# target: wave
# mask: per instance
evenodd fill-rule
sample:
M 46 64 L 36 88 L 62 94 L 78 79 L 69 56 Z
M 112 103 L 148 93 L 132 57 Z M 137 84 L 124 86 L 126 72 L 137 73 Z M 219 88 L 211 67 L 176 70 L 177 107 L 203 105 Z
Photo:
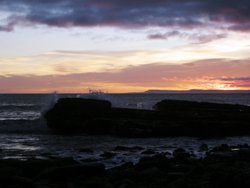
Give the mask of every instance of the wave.
M 0 103 L 0 107 L 12 106 L 19 107 L 23 107 L 30 106 L 28 107 L 36 106 L 36 104 L 29 103 L 31 104 L 27 103 Z
M 0 112 L 3 111 L 41 111 L 42 107 L 43 106 L 38 105 L 28 106 L 28 105 L 26 106 L 22 105 L 24 106 L 19 105 L 15 106 L 17 105 L 7 105 L 1 106 L 0 104 Z
M 14 111 L 10 110 L 6 111 L 7 110 L 3 111 L 0 111 L 0 121 L 13 120 L 35 120 L 40 118 L 41 116 L 41 112 L 37 111 L 22 111 L 24 110 L 20 111 L 18 110 Z

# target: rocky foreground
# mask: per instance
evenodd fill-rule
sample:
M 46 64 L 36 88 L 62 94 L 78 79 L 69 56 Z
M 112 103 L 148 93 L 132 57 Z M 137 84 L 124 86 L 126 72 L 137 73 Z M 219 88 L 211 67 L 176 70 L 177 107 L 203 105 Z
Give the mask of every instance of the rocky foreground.
M 175 150 L 172 155 L 167 157 L 164 153 L 155 155 L 150 157 L 143 157 L 137 164 L 127 163 L 117 167 L 106 170 L 104 165 L 99 163 L 88 163 L 78 162 L 70 158 L 64 159 L 43 160 L 33 159 L 23 161 L 11 159 L 5 160 L 0 160 L 0 187 L 7 188 L 164 188 L 219 188 L 224 187 L 233 188 L 238 187 L 242 188 L 250 186 L 250 147 L 247 145 L 241 145 L 235 146 L 221 145 L 208 151 L 204 158 L 196 158 L 186 151 L 180 148 Z M 201 145 L 200 150 L 208 150 L 206 145 Z
M 48 126 L 54 133 L 71 134 L 107 135 L 129 137 L 156 137 L 179 136 L 210 137 L 237 136 L 250 135 L 250 107 L 242 105 L 222 104 L 173 100 L 163 100 L 155 105 L 155 110 L 146 110 L 119 108 L 113 108 L 111 103 L 109 101 L 77 98 L 67 98 L 61 99 L 44 115 Z

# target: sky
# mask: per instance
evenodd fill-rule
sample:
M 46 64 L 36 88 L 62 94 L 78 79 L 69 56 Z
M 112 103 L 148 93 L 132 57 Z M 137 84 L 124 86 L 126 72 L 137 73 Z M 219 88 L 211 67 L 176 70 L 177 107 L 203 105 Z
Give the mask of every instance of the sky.
M 211 89 L 226 90 L 250 90 L 250 0 L 136 0 L 10 0 L 0 0 L 0 93 L 48 93 L 56 91 L 63 93 L 83 93 L 89 90 L 98 90 L 111 93 L 140 92 L 152 89 L 167 90 Z

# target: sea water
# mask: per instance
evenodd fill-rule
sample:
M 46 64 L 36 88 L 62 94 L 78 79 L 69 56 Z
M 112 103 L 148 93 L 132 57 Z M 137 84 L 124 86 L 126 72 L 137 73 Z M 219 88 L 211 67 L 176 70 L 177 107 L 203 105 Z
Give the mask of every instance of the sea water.
M 71 157 L 79 161 L 99 161 L 104 163 L 108 168 L 129 161 L 135 162 L 141 157 L 146 155 L 142 152 L 149 149 L 157 153 L 163 153 L 170 156 L 174 149 L 181 147 L 188 150 L 197 156 L 202 156 L 204 153 L 198 149 L 201 144 L 206 143 L 210 148 L 224 143 L 233 145 L 242 144 L 250 144 L 250 137 L 231 137 L 220 139 L 215 139 L 201 140 L 198 138 L 178 137 L 174 138 L 149 138 L 143 139 L 121 138 L 102 136 L 63 136 L 51 134 L 43 118 L 43 114 L 60 98 L 65 97 L 72 97 L 95 98 L 109 100 L 116 107 L 120 107 L 146 109 L 152 109 L 156 103 L 164 99 L 175 99 L 224 103 L 250 105 L 250 94 L 246 93 L 242 94 L 237 93 L 225 94 L 99 94 L 98 96 L 89 94 L 0 94 L 0 158 L 15 158 L 19 159 L 40 158 Z M 142 149 L 134 151 L 133 149 L 124 151 L 115 151 L 114 148 L 118 145 L 130 147 L 138 146 Z M 101 155 L 105 152 L 112 152 L 116 155 L 110 158 L 106 158 Z

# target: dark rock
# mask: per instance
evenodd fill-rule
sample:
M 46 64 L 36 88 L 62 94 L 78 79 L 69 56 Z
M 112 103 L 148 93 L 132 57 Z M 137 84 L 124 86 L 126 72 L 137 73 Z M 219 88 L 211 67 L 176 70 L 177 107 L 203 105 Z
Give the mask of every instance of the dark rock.
M 163 155 L 157 154 L 159 155 L 157 155 L 150 157 L 142 157 L 137 165 L 135 166 L 137 170 L 141 171 L 149 168 L 157 167 L 163 171 L 168 171 L 170 169 L 171 163 L 170 165 L 170 160 L 166 157 Z
M 192 167 L 192 165 L 186 164 L 182 164 L 182 161 L 179 162 L 179 163 L 175 165 L 171 168 L 171 172 L 178 173 L 187 173 L 191 171 Z
M 140 172 L 140 175 L 144 177 L 142 178 L 150 178 L 162 176 L 164 173 L 165 172 L 161 171 L 158 167 L 153 167 L 145 169 Z
M 117 187 L 123 184 L 127 184 L 129 182 L 133 183 L 134 182 L 138 180 L 140 178 L 139 173 L 134 167 L 134 166 L 128 163 L 123 165 L 122 165 L 118 167 L 113 168 L 115 169 L 110 169 L 108 172 L 108 176 L 111 181 L 114 182 L 115 187 Z
M 173 155 L 174 159 L 178 161 L 184 162 L 188 160 L 190 157 L 190 153 L 185 150 L 181 148 L 177 148 L 179 149 L 174 150 Z
M 230 110 L 237 111 L 249 111 L 250 109 L 248 106 L 232 104 L 222 104 L 218 103 L 202 102 L 191 101 L 177 100 L 163 100 L 155 104 L 153 108 L 160 111 L 164 111 L 181 110 L 195 110 L 193 109 L 200 110 L 218 110 L 226 111 Z
M 108 159 L 114 157 L 116 154 L 112 152 L 105 152 L 100 155 L 100 156 Z
M 94 151 L 90 148 L 82 148 L 78 150 L 80 151 L 78 152 L 87 153 L 93 153 Z
M 203 158 L 198 159 L 196 158 L 193 159 L 186 156 L 187 151 L 180 148 L 174 151 L 174 158 L 168 158 L 163 155 L 157 155 L 150 157 L 143 157 L 137 164 L 127 163 L 120 166 L 105 170 L 102 164 L 81 164 L 74 162 L 72 165 L 72 159 L 42 160 L 30 160 L 26 161 L 10 160 L 0 160 L 0 187 L 7 188 L 31 188 L 36 187 L 40 188 L 44 187 L 63 188 L 73 187 L 94 188 L 110 188 L 121 187 L 136 188 L 140 187 L 149 188 L 161 188 L 165 187 L 176 188 L 185 188 L 212 187 L 216 188 L 223 187 L 233 188 L 238 187 L 249 187 L 250 183 L 249 179 L 250 173 L 250 150 L 247 146 L 241 145 L 235 146 L 223 145 L 213 149 L 213 151 Z
M 127 188 L 131 187 L 134 183 L 133 181 L 129 180 L 124 180 L 121 184 L 120 182 L 120 186 L 119 184 L 117 188 Z
M 200 144 L 199 151 L 203 152 L 204 151 L 208 151 L 208 145 L 206 144 L 202 144 L 201 146 Z
M 221 145 L 216 147 L 211 150 L 211 152 L 224 152 L 231 151 L 231 149 L 227 144 L 223 144 Z
M 164 152 L 163 154 L 167 156 L 171 156 L 173 154 L 169 152 Z
M 5 165 L 1 165 L 0 168 L 0 176 L 3 177 L 18 176 L 20 176 L 22 173 L 22 169 L 20 167 Z
M 245 144 L 241 145 L 237 145 L 238 147 L 241 146 L 244 148 L 250 148 L 250 146 L 248 144 Z
M 85 159 L 81 159 L 80 161 L 84 163 L 95 163 L 99 161 L 98 159 L 92 158 L 89 158 Z
M 5 177 L 5 178 L 0 177 L 0 187 L 7 188 L 34 188 L 36 187 L 34 183 L 31 179 L 23 177 L 17 176 L 13 176 L 9 177 Z
M 5 170 L 3 171 L 2 172 L 2 177 L 7 175 L 8 176 L 21 176 L 33 179 L 34 178 L 40 173 L 46 169 L 49 168 L 57 166 L 66 165 L 73 165 L 78 164 L 77 162 L 70 158 L 64 158 L 64 159 L 44 160 L 32 159 L 25 161 L 15 160 L 17 159 L 0 160 L 0 169 Z
M 90 178 L 84 181 L 84 187 L 91 188 L 113 188 L 112 184 L 101 177 L 93 177 L 95 178 Z
M 75 98 L 62 98 L 64 99 L 59 99 L 59 100 L 52 109 L 51 109 L 45 114 L 45 118 L 47 122 L 49 128 L 50 128 L 54 131 L 59 132 L 63 132 L 67 133 L 80 131 L 81 130 L 88 124 L 90 120 L 94 119 L 97 117 L 102 117 L 106 114 L 111 110 L 111 104 L 109 101 L 89 99 Z
M 250 162 L 250 149 L 248 148 L 240 148 L 239 150 L 233 151 L 237 153 L 234 155 L 237 159 L 237 160 L 242 161 L 246 161 Z
M 118 171 L 128 169 L 134 168 L 134 164 L 131 162 L 127 162 L 119 166 L 117 166 L 111 169 L 111 171 Z
M 169 181 L 174 181 L 179 179 L 183 177 L 184 177 L 185 173 L 181 172 L 169 172 L 168 175 Z
M 41 173 L 37 178 L 38 179 L 51 178 L 55 179 L 59 179 L 75 177 L 85 177 L 83 178 L 94 176 L 99 176 L 104 174 L 105 173 L 105 169 L 103 164 L 98 163 L 95 163 L 91 164 L 87 164 L 75 165 L 65 166 L 59 167 L 49 168 Z
M 235 146 L 230 147 L 233 149 L 249 149 L 250 147 L 248 144 L 239 144 Z
M 250 107 L 241 105 L 223 104 L 174 100 L 163 100 L 155 105 L 155 110 L 146 110 L 119 108 L 112 108 L 110 101 L 89 99 L 71 98 L 67 98 L 65 99 L 60 99 L 53 108 L 48 111 L 45 115 L 48 127 L 55 133 L 70 134 L 111 135 L 125 137 L 155 137 L 178 136 L 211 137 L 233 136 L 250 135 L 250 128 L 249 124 L 250 118 Z
M 150 155 L 155 154 L 155 151 L 151 149 L 148 149 L 144 151 L 140 154 Z
M 144 148 L 137 146 L 130 147 L 126 146 L 116 146 L 114 149 L 114 151 L 127 151 L 134 152 L 139 151 L 144 149 Z

